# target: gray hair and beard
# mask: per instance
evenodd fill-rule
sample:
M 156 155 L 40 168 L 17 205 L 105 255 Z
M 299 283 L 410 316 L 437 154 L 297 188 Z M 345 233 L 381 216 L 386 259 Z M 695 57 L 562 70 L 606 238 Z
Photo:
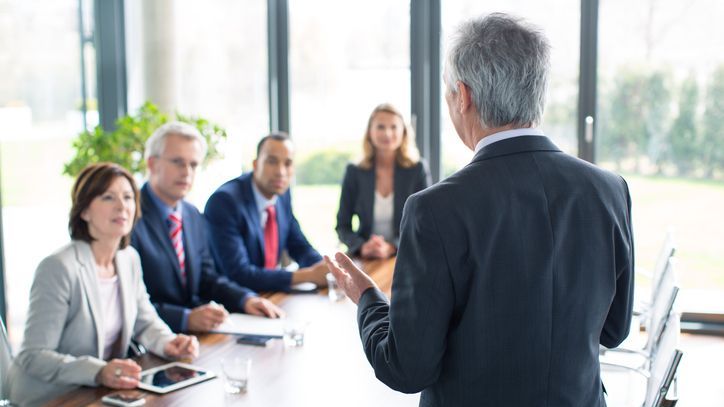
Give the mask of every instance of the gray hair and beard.
M 479 113 L 481 125 L 485 128 L 537 126 L 541 121 L 544 110 L 550 65 L 549 61 L 550 47 L 548 41 L 540 30 L 515 17 L 500 13 L 494 13 L 483 18 L 470 20 L 460 25 L 451 41 L 447 58 L 444 78 L 449 92 L 457 93 L 456 82 L 460 81 L 470 88 L 473 102 Z

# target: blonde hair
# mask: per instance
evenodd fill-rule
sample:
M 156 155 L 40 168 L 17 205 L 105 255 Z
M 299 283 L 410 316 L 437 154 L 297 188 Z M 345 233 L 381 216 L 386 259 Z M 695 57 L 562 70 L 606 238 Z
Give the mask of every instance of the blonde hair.
M 377 114 L 383 112 L 392 114 L 400 118 L 403 125 L 403 136 L 401 144 L 396 153 L 396 161 L 399 166 L 404 168 L 408 168 L 413 166 L 419 162 L 419 152 L 416 146 L 415 141 L 414 132 L 411 127 L 407 125 L 401 113 L 397 108 L 390 104 L 384 103 L 374 108 L 369 118 L 367 127 L 363 142 L 363 157 L 358 166 L 364 169 L 371 169 L 374 163 L 375 149 L 371 139 L 371 129 L 374 118 Z

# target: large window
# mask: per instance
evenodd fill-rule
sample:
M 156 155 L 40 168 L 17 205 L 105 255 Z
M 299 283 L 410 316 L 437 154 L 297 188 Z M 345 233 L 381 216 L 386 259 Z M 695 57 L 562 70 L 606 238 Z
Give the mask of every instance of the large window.
M 628 179 L 632 195 L 637 267 L 650 270 L 667 231 L 672 229 L 677 241 L 678 278 L 683 288 L 680 303 L 685 311 L 724 312 L 724 249 L 724 216 L 720 215 L 724 202 L 724 75 L 724 57 L 721 40 L 724 36 L 724 27 L 718 22 L 724 13 L 724 4 L 716 0 L 685 2 L 674 0 L 649 0 L 638 2 L 607 0 L 600 3 L 597 162 L 621 173 Z M 636 276 L 638 287 L 647 288 L 650 282 L 643 273 Z
M 334 230 L 335 218 L 339 197 L 339 185 L 346 162 L 361 157 L 362 141 L 369 115 L 376 105 L 385 102 L 395 104 L 410 121 L 410 59 L 409 54 L 410 4 L 406 1 L 393 2 L 382 0 L 359 2 L 343 2 L 328 0 L 291 0 L 289 5 L 290 37 L 290 53 L 291 134 L 297 145 L 297 186 L 294 198 L 301 224 L 314 244 L 323 250 L 335 248 L 337 240 Z
M 257 141 L 268 132 L 269 124 L 267 85 L 266 0 L 221 0 L 210 3 L 187 0 L 160 0 L 156 1 L 128 0 L 126 22 L 129 94 L 129 111 L 132 112 L 147 100 L 159 105 L 165 111 L 203 117 L 222 126 L 228 133 L 227 142 L 221 147 L 224 157 L 211 163 L 197 174 L 197 178 L 189 199 L 202 210 L 209 195 L 224 182 L 250 169 Z
M 577 112 L 580 29 L 580 0 L 568 0 L 535 1 L 527 0 L 496 0 L 483 2 L 471 0 L 442 1 L 442 46 L 445 47 L 450 36 L 459 24 L 467 19 L 495 12 L 504 12 L 519 16 L 543 30 L 551 43 L 551 75 L 546 109 L 541 129 L 565 152 L 576 155 L 578 150 L 576 138 L 576 118 Z M 447 176 L 467 164 L 472 157 L 472 152 L 461 143 L 449 118 L 444 98 L 445 86 L 443 81 L 441 95 L 441 117 L 442 177 Z
M 72 180 L 62 174 L 64 163 L 72 156 L 71 139 L 83 129 L 81 69 L 81 41 L 79 33 L 79 2 L 75 0 L 43 0 L 30 3 L 22 0 L 3 1 L 0 10 L 0 129 L 0 148 L 2 168 L 2 205 L 6 291 L 8 308 L 7 323 L 11 343 L 16 350 L 22 338 L 30 286 L 36 266 L 45 257 L 69 241 L 67 225 Z M 86 124 L 90 127 L 97 123 L 94 83 L 86 83 L 86 96 L 91 98 L 87 104 Z M 87 78 L 95 76 L 92 44 L 85 44 Z M 92 14 L 89 2 L 84 2 L 84 18 L 88 23 Z M 93 28 L 86 25 L 83 29 L 86 33 Z

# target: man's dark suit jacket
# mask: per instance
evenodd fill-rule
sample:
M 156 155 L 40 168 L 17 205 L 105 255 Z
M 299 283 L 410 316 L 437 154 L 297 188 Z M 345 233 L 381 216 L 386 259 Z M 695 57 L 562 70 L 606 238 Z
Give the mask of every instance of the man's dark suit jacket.
M 599 344 L 614 348 L 628 335 L 633 293 L 633 248 L 628 187 L 622 178 L 562 152 L 544 136 L 523 136 L 493 143 L 476 154 L 471 163 L 447 179 L 409 198 L 404 210 L 400 245 L 394 274 L 390 306 L 378 290 L 365 290 L 359 303 L 358 320 L 364 348 L 378 378 L 392 388 L 404 392 L 421 392 L 420 406 L 530 406 L 583 407 L 604 405 L 599 362 Z
M 264 269 L 264 238 L 258 210 L 252 189 L 252 173 L 247 173 L 225 183 L 214 192 L 207 202 L 204 213 L 209 227 L 210 246 L 220 272 L 242 285 L 257 291 L 286 291 L 290 289 L 291 273 L 280 269 Z M 277 258 L 281 258 L 282 251 L 286 250 L 291 258 L 302 267 L 310 266 L 321 260 L 321 256 L 308 242 L 292 212 L 291 197 L 288 189 L 284 194 L 279 195 L 275 206 L 276 210 L 279 238 L 279 252 Z
M 212 300 L 222 304 L 231 312 L 243 312 L 244 303 L 253 292 L 234 283 L 216 272 L 214 263 L 208 248 L 204 218 L 192 204 L 182 201 L 183 238 L 187 281 L 186 287 L 182 283 L 179 261 L 171 244 L 168 225 L 149 194 L 149 187 L 147 183 L 141 190 L 142 217 L 133 230 L 131 244 L 140 254 L 144 280 L 152 302 L 161 318 L 176 332 L 181 332 L 185 310 L 196 307 Z
M 371 236 L 374 223 L 374 205 L 376 182 L 375 168 L 365 169 L 353 164 L 349 164 L 346 169 L 342 185 L 336 230 L 340 241 L 346 245 L 350 254 L 358 254 L 361 247 Z M 399 227 L 403 209 L 405 202 L 409 196 L 428 187 L 431 183 L 430 174 L 423 162 L 419 162 L 413 166 L 405 169 L 396 164 L 394 171 L 393 190 L 394 194 L 393 217 L 393 227 L 395 239 L 392 243 L 397 247 L 399 243 Z M 357 231 L 352 231 L 352 217 L 356 214 L 359 219 L 359 227 Z

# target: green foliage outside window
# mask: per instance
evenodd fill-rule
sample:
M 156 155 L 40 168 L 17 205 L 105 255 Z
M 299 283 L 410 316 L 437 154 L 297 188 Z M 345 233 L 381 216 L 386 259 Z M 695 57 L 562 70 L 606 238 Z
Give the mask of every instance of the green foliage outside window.
M 623 165 L 637 173 L 656 172 L 717 179 L 724 176 L 724 66 L 720 66 L 703 85 L 699 85 L 694 77 L 687 78 L 679 84 L 675 83 L 667 72 L 623 69 L 615 77 L 612 86 L 601 99 L 610 102 L 601 109 L 605 115 L 601 122 L 601 130 L 598 147 L 599 160 L 614 163 L 620 169 Z M 648 170 L 644 169 L 644 163 L 648 163 Z
M 301 185 L 332 185 L 341 184 L 346 165 L 351 161 L 352 153 L 330 149 L 328 150 L 316 151 L 304 159 L 301 163 L 297 165 L 296 174 L 297 183 Z
M 101 126 L 97 126 L 93 131 L 85 131 L 79 134 L 73 141 L 75 155 L 64 167 L 63 173 L 70 176 L 74 177 L 89 164 L 106 161 L 117 163 L 127 169 L 134 174 L 144 174 L 146 167 L 144 156 L 145 142 L 158 127 L 170 120 L 175 120 L 187 123 L 196 127 L 206 139 L 208 146 L 206 160 L 212 160 L 223 156 L 219 150 L 219 143 L 227 138 L 226 130 L 204 118 L 179 114 L 169 115 L 162 112 L 152 103 L 146 102 L 135 115 L 129 115 L 119 118 L 114 131 L 105 131 Z
M 720 66 L 715 72 L 708 85 L 702 123 L 702 152 L 703 164 L 706 170 L 708 178 L 712 176 L 715 169 L 724 170 L 724 66 Z

